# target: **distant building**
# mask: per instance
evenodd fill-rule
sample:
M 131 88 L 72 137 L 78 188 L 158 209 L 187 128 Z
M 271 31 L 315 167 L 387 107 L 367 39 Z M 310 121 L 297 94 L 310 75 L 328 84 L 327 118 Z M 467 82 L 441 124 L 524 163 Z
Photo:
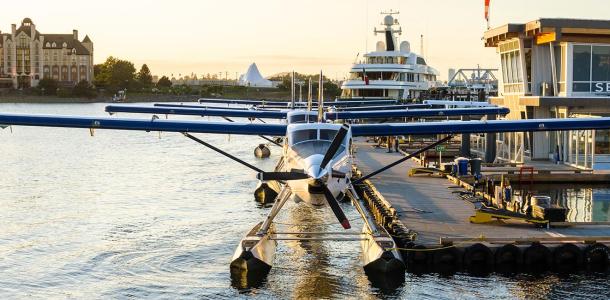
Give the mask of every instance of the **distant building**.
M 256 64 L 252 63 L 247 70 L 246 73 L 241 75 L 239 79 L 239 85 L 243 86 L 256 87 L 274 87 L 272 82 L 264 78 L 261 74 Z
M 491 98 L 492 103 L 509 107 L 511 111 L 507 118 L 512 119 L 555 118 L 576 118 L 586 116 L 610 116 L 610 20 L 554 19 L 544 18 L 525 23 L 511 23 L 488 31 L 484 33 L 485 46 L 496 48 L 502 71 L 502 78 L 498 97 Z M 604 169 L 610 168 L 610 130 L 582 130 L 580 131 L 520 133 L 507 133 L 499 134 L 497 144 L 498 158 L 513 161 L 522 162 L 528 160 L 558 160 L 570 165 L 583 168 Z
M 13 23 L 11 33 L 0 33 L 0 87 L 27 88 L 37 86 L 40 79 L 45 78 L 51 78 L 59 81 L 61 85 L 72 86 L 83 79 L 89 82 L 93 81 L 93 43 L 87 35 L 80 42 L 77 29 L 69 34 L 48 34 L 40 33 L 30 18 L 24 18 L 19 28 Z

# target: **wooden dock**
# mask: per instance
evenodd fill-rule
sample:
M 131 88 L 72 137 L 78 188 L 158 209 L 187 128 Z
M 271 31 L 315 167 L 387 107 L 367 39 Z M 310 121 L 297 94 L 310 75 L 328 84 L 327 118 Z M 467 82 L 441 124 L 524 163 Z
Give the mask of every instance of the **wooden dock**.
M 428 248 L 440 246 L 441 240 L 458 240 L 463 244 L 485 243 L 487 238 L 491 241 L 499 239 L 507 241 L 512 239 L 516 241 L 522 240 L 539 241 L 546 243 L 552 243 L 555 237 L 557 243 L 568 240 L 575 243 L 584 242 L 592 242 L 589 237 L 610 237 L 610 226 L 601 226 L 581 225 L 558 228 L 537 228 L 531 224 L 519 221 L 504 220 L 486 224 L 471 224 L 468 218 L 474 214 L 473 204 L 459 198 L 456 191 L 463 190 L 445 178 L 426 176 L 418 176 L 408 177 L 409 169 L 420 166 L 412 161 L 407 161 L 372 178 L 371 181 L 382 196 L 398 211 L 400 219 L 407 228 L 417 232 L 416 244 L 424 246 Z M 403 157 L 398 153 L 387 153 L 387 149 L 371 147 L 373 144 L 362 141 L 354 141 L 357 147 L 356 164 L 364 175 Z

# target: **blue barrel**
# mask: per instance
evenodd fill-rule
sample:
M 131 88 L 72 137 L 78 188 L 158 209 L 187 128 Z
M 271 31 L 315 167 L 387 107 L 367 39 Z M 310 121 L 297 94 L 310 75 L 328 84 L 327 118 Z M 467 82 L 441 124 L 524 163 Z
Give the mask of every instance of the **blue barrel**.
M 506 202 L 510 202 L 512 199 L 512 188 L 510 187 L 506 187 L 504 190 L 504 199 Z
M 458 176 L 464 176 L 468 175 L 468 168 L 469 160 L 466 158 L 461 157 L 456 159 L 455 158 L 456 165 L 457 163 L 458 172 Z

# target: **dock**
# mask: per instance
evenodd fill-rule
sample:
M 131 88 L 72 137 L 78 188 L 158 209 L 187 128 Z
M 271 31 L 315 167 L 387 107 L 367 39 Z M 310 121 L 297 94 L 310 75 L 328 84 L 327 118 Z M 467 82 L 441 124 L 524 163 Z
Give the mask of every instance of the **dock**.
M 526 253 L 533 247 L 541 248 L 537 252 L 546 253 L 548 257 L 556 257 L 558 252 L 570 247 L 575 264 L 590 258 L 591 247 L 597 246 L 605 265 L 609 254 L 606 244 L 610 243 L 610 227 L 606 224 L 576 224 L 569 226 L 546 228 L 537 227 L 533 224 L 517 220 L 499 220 L 484 224 L 471 224 L 469 219 L 475 212 L 474 204 L 459 197 L 459 192 L 465 188 L 449 180 L 443 176 L 426 175 L 420 176 L 408 176 L 410 169 L 420 167 L 414 160 L 409 160 L 370 179 L 370 183 L 383 199 L 395 209 L 399 220 L 411 231 L 417 233 L 411 247 L 431 250 L 436 249 L 443 250 L 444 255 L 449 255 L 450 264 L 465 264 L 471 261 L 468 257 L 467 252 L 476 248 L 486 257 L 483 261 L 493 261 L 500 249 L 511 248 L 516 261 L 528 260 Z M 355 158 L 356 165 L 364 175 L 404 157 L 402 153 L 388 153 L 386 148 L 377 148 L 363 140 L 353 142 L 357 147 Z M 426 265 L 438 261 L 432 250 L 419 255 Z M 544 258 L 546 267 L 550 269 L 554 263 L 550 258 Z M 413 254 L 406 251 L 405 255 L 411 257 L 407 261 L 413 263 Z

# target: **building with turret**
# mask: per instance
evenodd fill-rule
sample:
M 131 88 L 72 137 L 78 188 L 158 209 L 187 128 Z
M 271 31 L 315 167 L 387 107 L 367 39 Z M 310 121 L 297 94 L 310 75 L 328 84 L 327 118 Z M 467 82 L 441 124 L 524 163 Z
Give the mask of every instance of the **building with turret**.
M 30 18 L 25 18 L 18 28 L 16 24 L 12 24 L 10 33 L 4 33 L 0 30 L 0 88 L 24 88 L 35 87 L 42 78 L 51 78 L 57 80 L 62 86 L 73 86 L 80 81 L 85 80 L 89 82 L 93 80 L 93 43 L 87 35 L 80 41 L 77 29 L 69 34 L 48 34 L 40 33 Z

